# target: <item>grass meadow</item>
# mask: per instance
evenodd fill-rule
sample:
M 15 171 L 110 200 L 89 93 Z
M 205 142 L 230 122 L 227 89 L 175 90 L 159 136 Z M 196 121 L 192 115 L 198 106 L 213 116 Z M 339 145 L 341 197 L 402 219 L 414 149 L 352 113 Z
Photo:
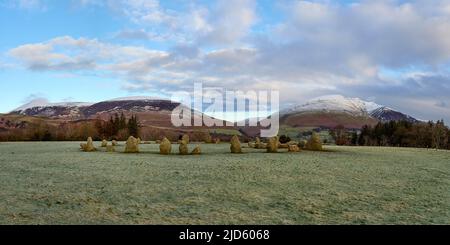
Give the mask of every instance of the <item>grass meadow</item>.
M 141 154 L 123 154 L 124 145 L 116 147 L 117 153 L 98 152 L 90 153 L 80 152 L 78 142 L 39 142 L 35 143 L 0 143 L 0 224 L 450 224 L 450 151 L 403 148 L 349 147 L 326 146 L 326 152 L 311 152 L 267 154 L 262 150 L 244 148 L 244 154 L 229 154 L 229 144 L 202 145 L 203 156 L 178 156 L 178 145 L 173 146 L 174 155 L 164 156 L 158 154 L 158 144 L 141 145 Z

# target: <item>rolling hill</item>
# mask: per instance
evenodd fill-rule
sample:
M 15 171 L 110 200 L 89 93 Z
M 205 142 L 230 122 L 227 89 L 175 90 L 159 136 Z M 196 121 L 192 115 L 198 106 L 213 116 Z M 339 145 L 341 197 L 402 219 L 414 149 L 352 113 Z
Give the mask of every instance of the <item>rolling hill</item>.
M 295 127 L 315 127 L 332 128 L 340 125 L 350 129 L 358 129 L 365 125 L 374 125 L 380 121 L 395 121 L 406 120 L 412 122 L 418 122 L 418 120 L 410 116 L 378 104 L 377 103 L 365 101 L 358 98 L 350 98 L 339 95 L 333 95 L 329 96 L 325 96 L 314 99 L 302 105 L 295 106 L 280 113 L 280 124 Z
M 85 121 L 103 120 L 105 121 L 116 114 L 124 113 L 126 117 L 137 115 L 144 131 L 160 131 L 162 135 L 169 132 L 184 133 L 182 132 L 211 131 L 218 133 L 226 131 L 226 135 L 239 134 L 249 137 L 254 137 L 258 135 L 261 127 L 221 127 L 209 128 L 205 126 L 199 127 L 174 127 L 171 122 L 171 111 L 181 104 L 164 99 L 152 97 L 123 97 L 95 103 L 77 102 L 51 103 L 45 100 L 34 100 L 14 110 L 10 113 L 2 116 L 0 120 L 0 130 L 23 129 L 31 126 L 35 126 L 44 121 L 56 127 L 63 124 L 78 123 Z M 362 100 L 358 98 L 349 98 L 339 95 L 332 95 L 317 98 L 280 112 L 280 126 L 292 128 L 332 128 L 341 125 L 349 129 L 359 129 L 365 125 L 374 125 L 379 122 L 406 120 L 412 122 L 419 122 L 418 120 L 408 115 L 375 103 Z M 202 112 L 194 111 L 194 118 L 203 116 Z

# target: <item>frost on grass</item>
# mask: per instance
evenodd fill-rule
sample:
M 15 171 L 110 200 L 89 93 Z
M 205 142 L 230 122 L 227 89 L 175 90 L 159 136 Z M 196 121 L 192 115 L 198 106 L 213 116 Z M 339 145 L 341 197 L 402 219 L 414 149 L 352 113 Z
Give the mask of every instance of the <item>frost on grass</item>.
M 0 147 L 0 197 L 0 224 L 172 224 L 343 224 L 450 224 L 450 201 L 448 192 L 450 167 L 449 163 L 450 151 L 430 151 L 426 149 L 378 147 L 346 147 L 326 146 L 327 153 L 306 151 L 289 154 L 267 154 L 261 150 L 246 148 L 246 154 L 230 154 L 229 144 L 201 144 L 202 151 L 208 153 L 197 157 L 159 155 L 159 144 L 145 145 L 144 154 L 109 154 L 101 152 L 81 154 L 75 142 L 1 142 Z M 115 150 L 122 153 L 126 145 L 122 144 Z

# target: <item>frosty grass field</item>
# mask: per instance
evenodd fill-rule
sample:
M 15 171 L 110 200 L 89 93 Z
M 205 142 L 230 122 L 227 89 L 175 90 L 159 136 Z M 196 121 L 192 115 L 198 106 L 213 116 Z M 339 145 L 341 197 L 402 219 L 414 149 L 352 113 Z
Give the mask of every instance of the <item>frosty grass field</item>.
M 203 155 L 199 156 L 158 155 L 158 145 L 141 145 L 142 154 L 123 154 L 123 146 L 116 147 L 117 153 L 96 152 L 86 153 L 79 151 L 79 143 L 72 142 L 36 143 L 0 143 L 0 224 L 450 224 L 450 152 L 421 149 L 353 147 L 326 147 L 327 152 L 310 152 L 269 154 L 259 150 L 244 148 L 245 154 L 229 154 L 229 144 L 202 145 Z M 178 145 L 173 145 L 173 151 L 178 153 Z

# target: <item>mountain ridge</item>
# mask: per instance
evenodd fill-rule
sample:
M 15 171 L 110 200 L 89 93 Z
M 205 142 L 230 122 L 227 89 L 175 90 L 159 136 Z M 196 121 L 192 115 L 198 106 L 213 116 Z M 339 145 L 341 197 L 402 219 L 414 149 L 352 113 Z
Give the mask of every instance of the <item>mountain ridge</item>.
M 344 125 L 352 128 L 367 124 L 373 124 L 377 121 L 383 122 L 393 120 L 395 121 L 404 120 L 412 122 L 420 121 L 411 116 L 380 104 L 371 101 L 367 101 L 357 98 L 345 97 L 341 95 L 328 95 L 315 98 L 305 103 L 280 111 L 280 116 L 281 124 L 316 126 L 331 127 L 334 125 L 343 123 L 349 125 Z M 134 96 L 130 97 L 122 97 L 101 101 L 96 103 L 84 102 L 69 102 L 51 103 L 44 99 L 37 99 L 23 105 L 10 113 L 32 116 L 42 116 L 52 118 L 85 119 L 90 119 L 98 117 L 105 118 L 112 114 L 120 112 L 147 114 L 164 114 L 164 120 L 168 120 L 168 116 L 172 110 L 181 104 L 164 98 L 145 96 Z

